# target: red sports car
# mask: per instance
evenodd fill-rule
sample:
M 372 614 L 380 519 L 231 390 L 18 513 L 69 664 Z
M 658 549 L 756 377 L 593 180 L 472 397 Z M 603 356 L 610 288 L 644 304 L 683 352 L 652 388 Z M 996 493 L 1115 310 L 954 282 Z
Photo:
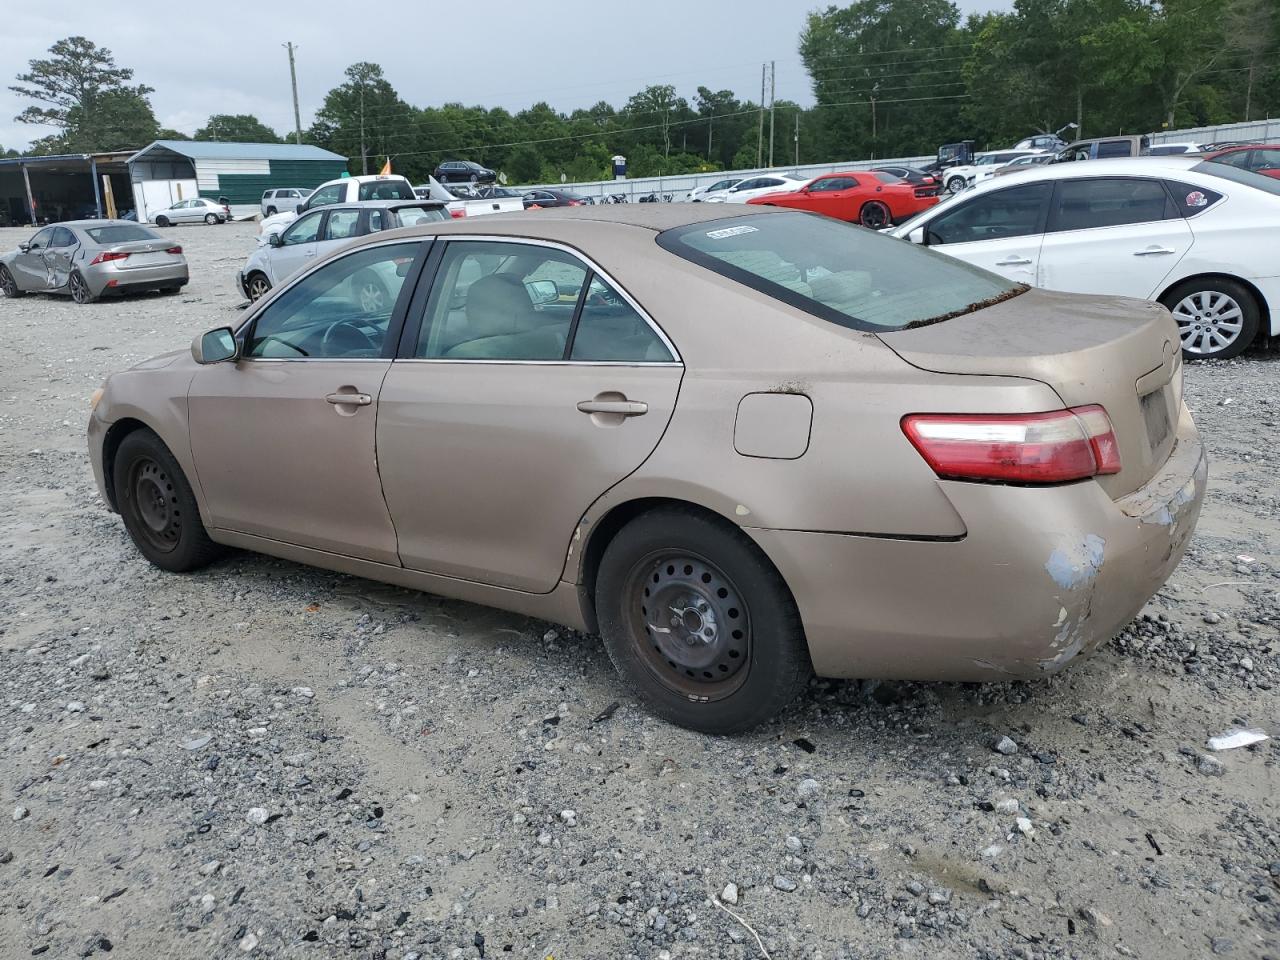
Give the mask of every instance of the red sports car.
M 880 229 L 902 221 L 937 203 L 939 189 L 937 185 L 912 185 L 894 175 L 882 172 L 844 172 L 819 176 L 794 191 L 767 194 L 747 200 L 750 204 L 782 206 L 821 213 L 843 221 L 857 222 L 870 229 Z
M 1269 144 L 1251 144 L 1227 148 L 1206 154 L 1206 159 L 1259 173 L 1280 180 L 1280 145 Z

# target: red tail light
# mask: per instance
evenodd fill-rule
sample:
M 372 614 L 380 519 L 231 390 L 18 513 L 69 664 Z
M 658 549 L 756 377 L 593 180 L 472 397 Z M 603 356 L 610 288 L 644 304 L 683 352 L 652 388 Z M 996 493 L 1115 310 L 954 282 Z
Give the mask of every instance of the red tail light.
M 457 208 L 449 210 L 449 212 L 452 219 L 463 219 L 467 216 L 465 208 Z
M 583 205 L 581 200 L 570 200 L 568 202 L 568 206 L 578 206 Z
M 904 433 L 940 478 L 1030 484 L 1062 483 L 1121 471 L 1121 462 L 1112 424 L 1104 408 L 1097 404 L 1064 410 L 1031 414 L 911 414 L 901 420 Z
M 167 248 L 165 252 L 172 255 L 181 255 L 183 252 L 183 248 L 180 246 L 172 246 L 174 247 Z
M 97 255 L 90 263 L 90 265 L 95 265 L 107 262 L 122 260 L 127 258 L 130 254 L 126 252 L 104 252 Z

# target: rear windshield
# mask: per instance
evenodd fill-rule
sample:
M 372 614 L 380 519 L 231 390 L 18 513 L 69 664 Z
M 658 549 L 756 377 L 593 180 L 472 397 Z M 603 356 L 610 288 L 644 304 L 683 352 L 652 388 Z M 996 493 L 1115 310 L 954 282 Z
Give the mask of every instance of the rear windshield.
M 1190 168 L 1196 172 L 1220 178 L 1237 183 L 1253 187 L 1274 195 L 1280 196 L 1280 180 L 1274 179 L 1265 175 L 1242 169 L 1214 160 L 1205 160 Z
M 656 240 L 665 250 L 821 318 L 852 329 L 886 332 L 950 318 L 1022 292 L 1028 288 L 941 254 L 843 222 L 813 214 L 789 213 L 751 215 L 701 223 L 661 232 Z
M 400 226 L 405 227 L 416 225 L 422 223 L 445 220 L 449 218 L 444 210 L 439 208 L 406 207 L 397 209 L 396 213 Z
M 393 200 L 404 199 L 411 200 L 416 199 L 413 189 L 405 179 L 391 179 L 383 181 L 372 181 L 360 183 L 358 197 L 360 201 L 375 200 Z
M 95 242 L 102 245 L 159 239 L 159 235 L 144 227 L 130 224 L 104 226 L 84 228 L 84 232 Z

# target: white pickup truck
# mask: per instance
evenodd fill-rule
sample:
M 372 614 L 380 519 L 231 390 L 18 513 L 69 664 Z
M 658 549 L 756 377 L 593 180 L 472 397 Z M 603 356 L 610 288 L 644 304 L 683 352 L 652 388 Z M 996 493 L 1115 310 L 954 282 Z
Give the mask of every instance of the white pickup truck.
M 432 177 L 428 177 L 427 182 L 414 188 L 419 199 L 443 201 L 453 218 L 472 217 L 497 213 L 522 212 L 525 208 L 523 199 L 521 195 L 510 196 L 495 195 L 497 190 L 481 188 L 477 197 L 460 197 L 443 186 Z

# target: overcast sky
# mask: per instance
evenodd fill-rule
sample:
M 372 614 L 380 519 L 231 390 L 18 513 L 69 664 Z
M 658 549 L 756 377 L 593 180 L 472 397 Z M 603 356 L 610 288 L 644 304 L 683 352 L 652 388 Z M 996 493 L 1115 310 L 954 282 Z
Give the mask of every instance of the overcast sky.
M 251 113 L 282 134 L 293 127 L 285 40 L 295 42 L 303 128 L 309 125 L 326 92 L 341 82 L 344 67 L 363 59 L 379 63 L 401 96 L 416 107 L 452 101 L 520 109 L 542 99 L 564 111 L 604 99 L 617 106 L 648 83 L 669 83 L 690 99 L 698 85 L 733 89 L 740 97 L 758 97 L 761 61 L 777 60 L 777 97 L 808 103 L 813 99 L 796 48 L 807 11 L 825 4 L 779 0 L 656 0 L 624 5 L 605 0 L 557 0 L 539 5 L 522 0 L 492 0 L 475 8 L 485 12 L 455 17 L 466 5 L 318 0 L 296 5 L 229 0 L 186 9 L 216 11 L 213 24 L 203 24 L 169 1 L 133 0 L 125 5 L 77 3 L 74 17 L 66 16 L 67 5 L 23 3 L 7 4 L 0 33 L 0 147 L 20 149 L 51 130 L 13 122 L 28 102 L 6 88 L 31 59 L 45 56 L 53 41 L 78 33 L 111 50 L 118 64 L 135 70 L 134 81 L 156 88 L 150 99 L 160 124 L 190 134 L 213 113 Z M 1011 0 L 958 0 L 963 12 L 1010 8 Z

